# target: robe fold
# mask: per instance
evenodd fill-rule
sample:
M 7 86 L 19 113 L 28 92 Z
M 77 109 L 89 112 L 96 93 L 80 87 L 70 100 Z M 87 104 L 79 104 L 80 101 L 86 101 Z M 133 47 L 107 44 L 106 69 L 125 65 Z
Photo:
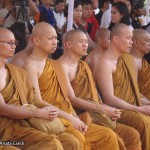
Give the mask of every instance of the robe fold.
M 43 72 L 39 78 L 39 85 L 42 98 L 44 100 L 64 111 L 68 113 L 73 113 L 74 111 L 68 97 L 67 85 L 66 84 L 66 79 L 64 75 L 63 70 L 60 63 L 56 61 L 48 59 L 47 60 Z M 82 149 L 84 149 L 91 150 L 89 149 L 97 150 L 101 150 L 105 149 L 110 150 L 117 150 L 119 149 L 116 136 L 110 129 L 105 129 L 105 127 L 100 127 L 94 124 L 91 124 L 88 129 L 84 136 L 77 130 L 73 128 L 71 123 L 65 119 L 61 118 L 62 121 L 66 127 L 67 131 L 72 134 L 76 137 L 78 138 L 82 145 Z
M 3 141 L 9 141 L 11 142 L 15 141 L 19 141 L 23 142 L 23 145 L 16 147 L 26 150 L 32 150 L 36 149 L 41 150 L 49 150 L 50 148 L 53 150 L 57 150 L 70 149 L 79 150 L 79 143 L 77 139 L 71 135 L 65 132 L 63 132 L 57 135 L 57 136 L 53 134 L 48 134 L 44 132 L 39 131 L 36 129 L 32 128 L 28 122 L 24 119 L 12 119 L 2 116 L 0 118 L 0 139 Z M 45 107 L 46 105 L 37 99 L 36 98 L 35 93 L 28 79 L 26 72 L 23 70 L 13 65 L 9 64 L 5 66 L 7 67 L 9 79 L 8 83 L 1 92 L 6 104 L 17 106 L 21 106 L 26 103 L 26 104 L 30 103 L 33 104 L 38 107 Z M 1 145 L 0 148 L 1 150 Z
M 119 124 L 115 124 L 117 123 L 113 121 L 104 114 L 96 112 L 90 112 L 90 114 L 93 120 L 93 122 L 99 125 L 100 125 L 111 128 L 112 129 L 119 135 L 118 140 L 120 148 L 122 150 L 127 148 L 128 149 L 137 147 L 141 145 L 140 140 L 140 138 L 138 132 L 134 129 L 125 125 Z M 71 82 L 71 84 L 74 90 L 76 96 L 81 98 L 85 100 L 91 100 L 91 102 L 100 103 L 102 103 L 98 95 L 97 88 L 96 90 L 95 82 L 90 69 L 87 64 L 83 61 L 79 61 L 78 68 L 78 70 L 76 76 Z M 122 138 L 123 139 L 124 142 L 122 142 Z M 120 136 L 121 138 L 119 138 Z M 125 143 L 125 147 L 124 145 Z
M 132 57 L 128 54 L 124 54 L 121 58 L 119 58 L 116 71 L 112 74 L 113 78 L 114 94 L 116 96 L 120 98 L 130 104 L 138 106 L 141 106 L 140 95 L 139 89 L 138 87 L 137 78 Z M 140 133 L 142 144 L 142 150 L 149 150 L 150 148 L 150 143 L 149 145 L 150 137 L 150 127 L 149 129 L 150 123 L 150 117 L 141 113 L 132 111 L 124 110 L 122 113 L 121 118 L 117 121 L 119 122 L 130 126 L 136 129 Z
M 140 93 L 142 93 L 142 95 L 146 97 L 146 98 L 150 100 L 150 65 L 143 57 L 142 64 L 142 68 L 139 70 L 138 75 L 138 82 Z
M 56 150 L 61 150 L 63 149 L 61 144 L 58 140 L 56 136 L 57 135 L 48 135 L 45 133 L 32 128 L 30 126 L 26 120 L 22 119 L 18 120 L 19 119 L 12 119 L 2 116 L 0 118 L 0 139 L 3 141 L 11 141 L 9 142 L 17 141 L 21 141 L 25 143 L 21 146 L 17 146 L 17 147 L 25 150 L 32 149 L 38 149 L 42 150 L 43 149 L 48 150 L 50 146 L 53 150 L 58 149 Z M 21 97 L 25 97 L 24 102 L 28 97 L 32 102 L 34 95 L 34 93 L 30 86 L 30 82 L 28 85 L 28 82 L 26 74 L 23 70 L 10 64 L 6 66 L 8 70 L 9 79 L 8 83 L 5 87 L 1 92 L 6 104 L 18 106 L 22 107 L 21 106 L 23 105 L 23 101 L 22 102 Z M 25 91 L 20 93 L 24 94 L 20 96 L 20 95 L 19 91 L 23 90 Z M 22 85 L 22 89 L 15 88 L 21 85 L 21 87 Z M 29 94 L 28 92 L 29 88 L 31 90 Z M 25 83 L 24 84 L 20 85 L 21 83 Z

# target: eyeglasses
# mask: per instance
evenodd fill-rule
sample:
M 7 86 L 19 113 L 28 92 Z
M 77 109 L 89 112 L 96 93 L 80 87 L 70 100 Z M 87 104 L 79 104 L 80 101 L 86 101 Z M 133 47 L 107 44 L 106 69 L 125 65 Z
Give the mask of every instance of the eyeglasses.
M 16 43 L 11 41 L 0 41 L 1 42 L 9 44 L 11 46 L 16 45 Z

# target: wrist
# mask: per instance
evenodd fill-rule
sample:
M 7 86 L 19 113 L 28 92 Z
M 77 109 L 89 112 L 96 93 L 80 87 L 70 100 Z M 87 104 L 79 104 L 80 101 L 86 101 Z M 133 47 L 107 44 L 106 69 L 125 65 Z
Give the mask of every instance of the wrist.
M 105 113 L 105 109 L 102 104 L 97 104 L 97 112 L 104 113 Z

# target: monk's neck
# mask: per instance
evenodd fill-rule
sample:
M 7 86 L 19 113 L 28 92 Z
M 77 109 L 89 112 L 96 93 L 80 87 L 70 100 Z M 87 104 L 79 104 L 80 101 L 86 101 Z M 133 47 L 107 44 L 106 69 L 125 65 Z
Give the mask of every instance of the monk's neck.
M 39 61 L 43 61 L 43 60 L 47 59 L 48 55 L 48 54 L 41 50 L 35 48 L 31 54 L 30 57 L 31 57 Z
M 1 70 L 5 69 L 5 65 L 7 60 L 0 57 L 0 70 Z
M 120 56 L 124 53 L 122 53 L 114 47 L 110 45 L 110 46 L 105 53 L 105 55 L 106 55 L 111 59 L 117 60 L 120 58 L 118 57 L 122 57 Z
M 78 64 L 78 63 L 80 59 L 81 58 L 73 55 L 68 54 L 64 54 L 60 59 L 60 61 L 69 63 L 70 64 L 75 64 L 73 65 L 77 64 Z
M 133 48 L 130 53 L 133 57 L 140 59 L 142 59 L 144 56 L 144 54 L 142 54 L 141 55 L 140 50 L 136 49 Z
M 107 50 L 103 48 L 98 45 L 97 44 L 94 50 L 96 53 L 101 53 L 101 54 L 105 52 Z

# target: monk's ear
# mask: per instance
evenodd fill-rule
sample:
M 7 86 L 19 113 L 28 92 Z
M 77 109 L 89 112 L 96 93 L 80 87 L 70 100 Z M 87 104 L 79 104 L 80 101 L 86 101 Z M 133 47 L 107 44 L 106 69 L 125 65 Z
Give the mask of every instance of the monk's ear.
M 99 44 L 103 41 L 101 40 L 103 39 L 99 38 L 97 40 Z
M 33 43 L 36 45 L 40 44 L 39 43 L 39 38 L 35 36 L 36 37 L 32 37 Z
M 134 39 L 133 41 L 133 45 L 136 47 L 139 47 L 139 43 L 140 44 L 138 40 Z
M 113 36 L 113 41 L 116 43 L 118 43 L 119 39 L 119 37 L 117 36 Z
M 71 41 L 66 41 L 65 44 L 66 48 L 70 48 L 72 44 L 71 45 Z

